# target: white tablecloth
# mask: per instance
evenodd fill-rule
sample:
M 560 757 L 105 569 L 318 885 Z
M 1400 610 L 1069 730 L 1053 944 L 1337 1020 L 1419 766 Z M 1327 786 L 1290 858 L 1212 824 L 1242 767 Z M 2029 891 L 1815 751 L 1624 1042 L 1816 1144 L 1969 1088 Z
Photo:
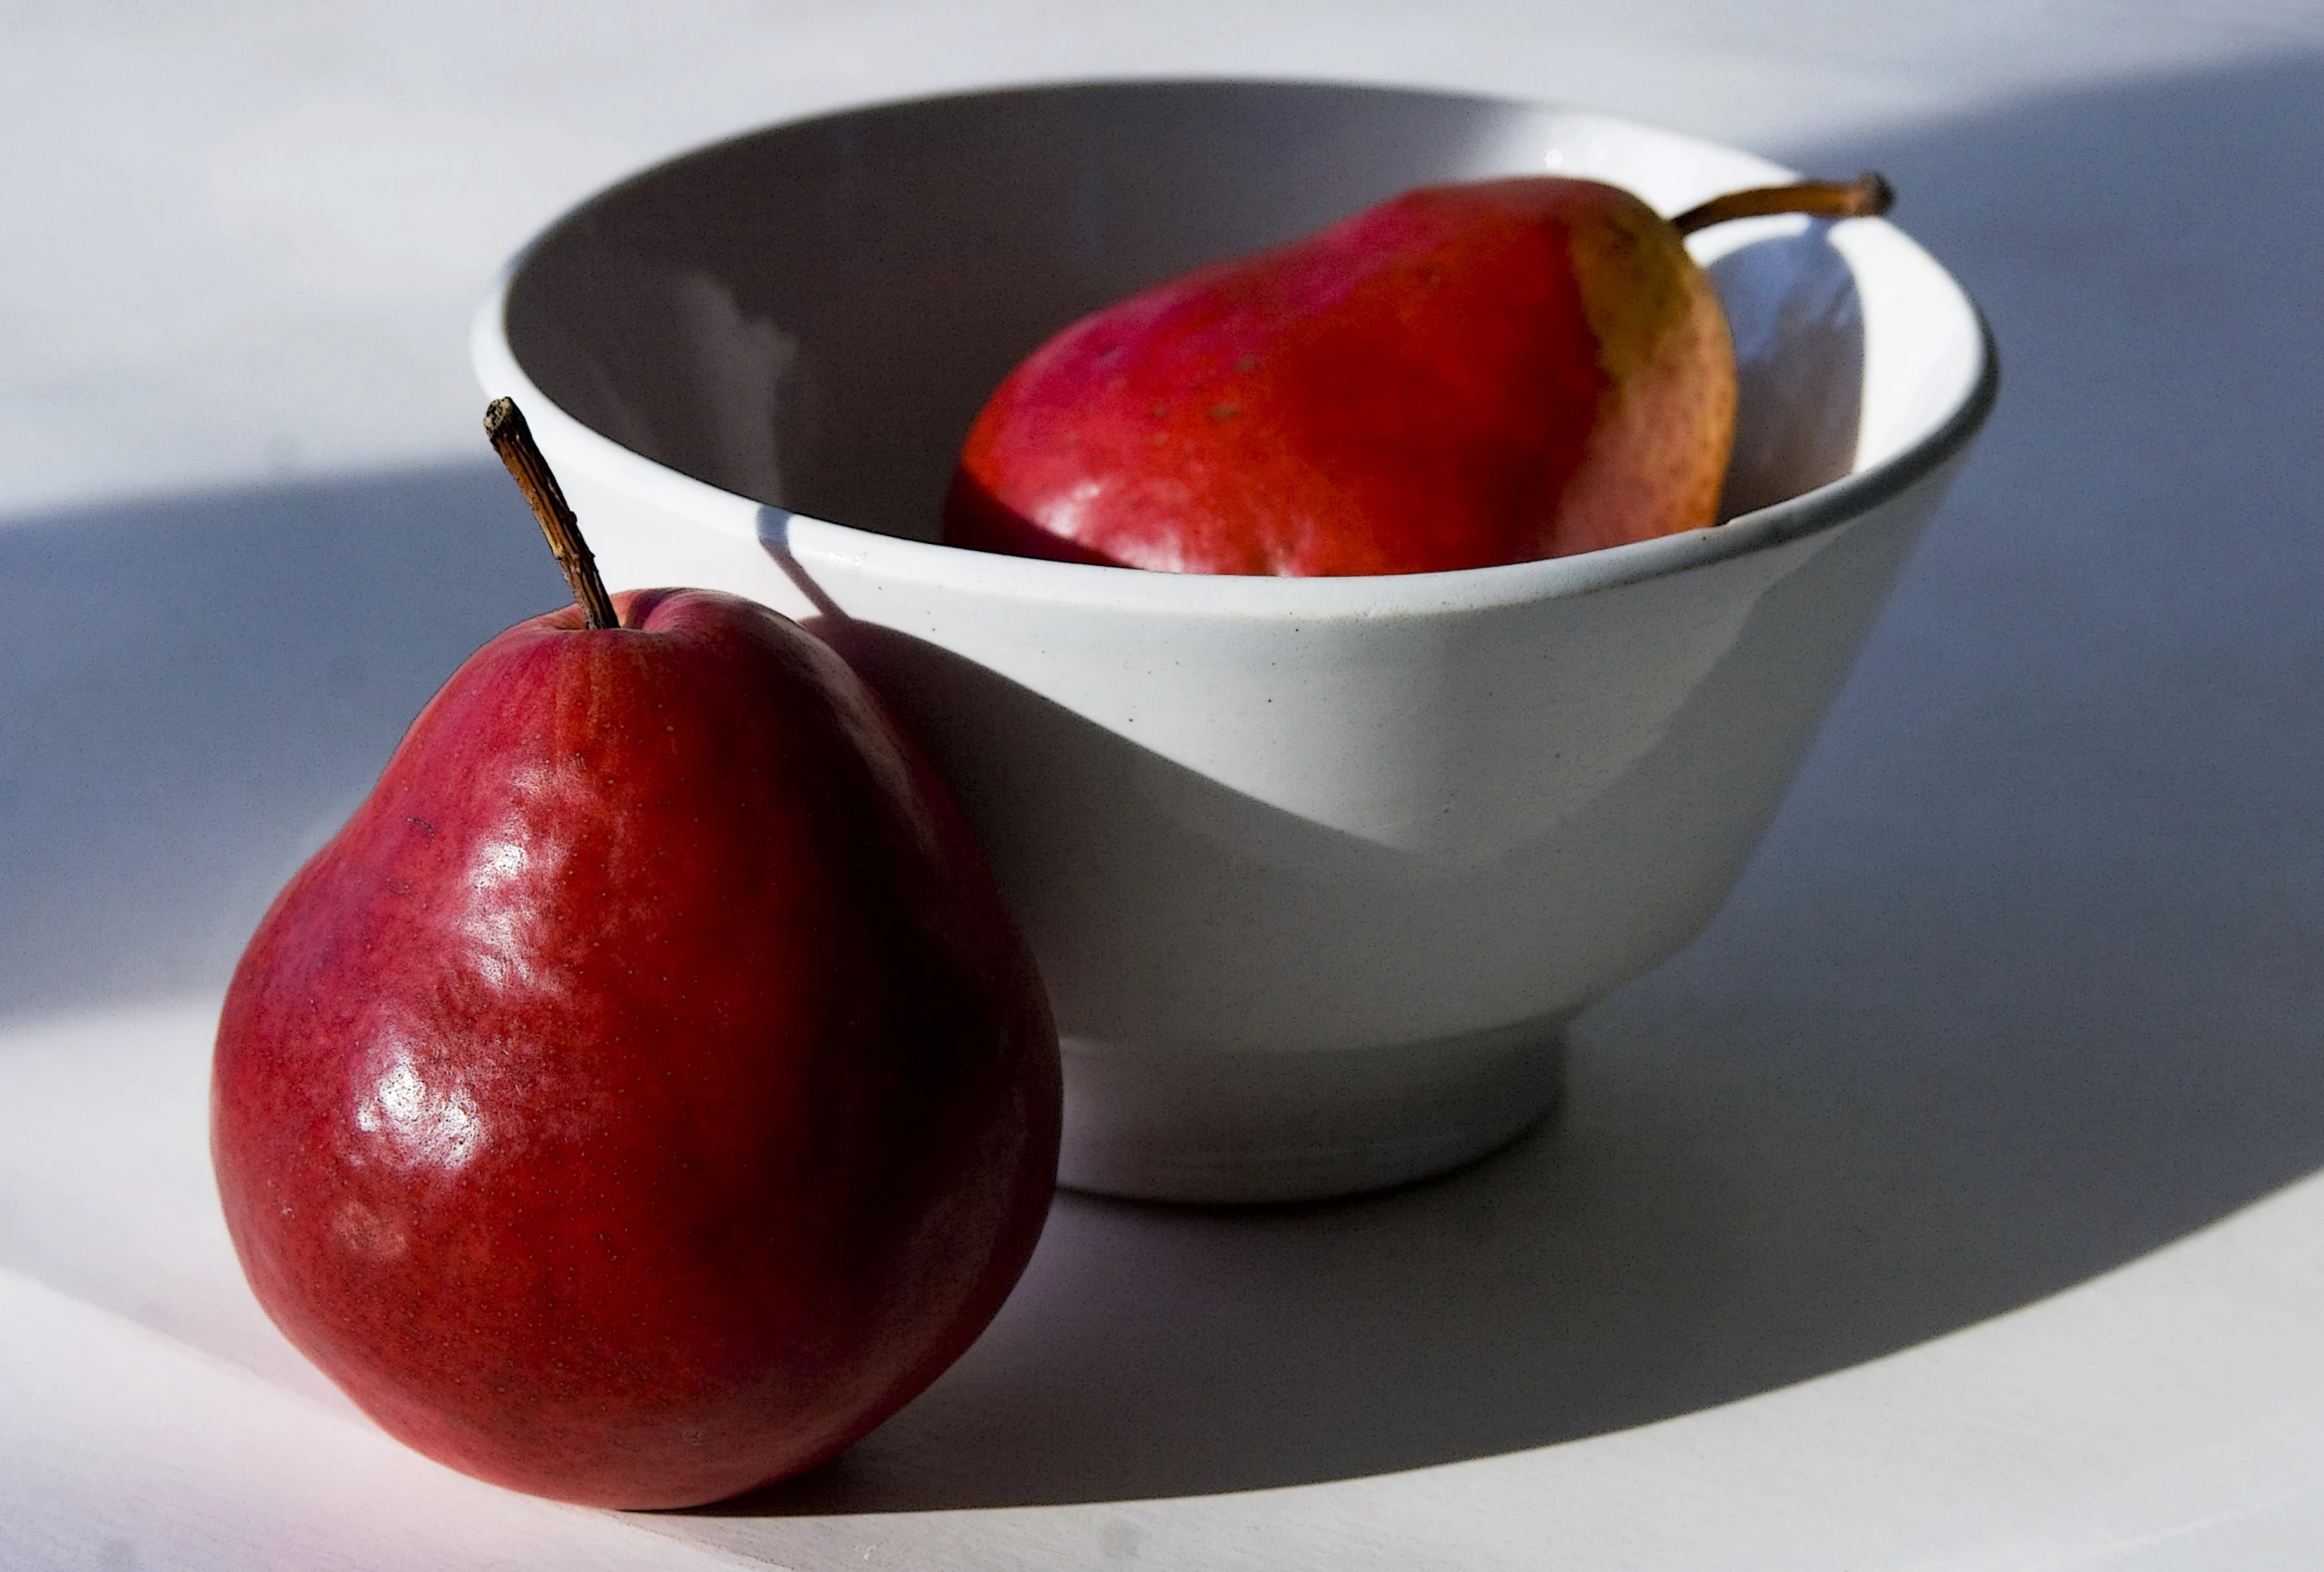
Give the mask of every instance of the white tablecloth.
M 2311 4 L 1961 4 L 1910 14 L 1866 0 L 1656 0 L 1621 10 L 1484 0 L 1277 5 L 791 3 L 120 9 L 12 6 L 0 29 L 0 1567 L 2310 1567 L 2324 1523 L 2324 683 L 2323 12 Z M 1019 1293 L 960 1366 L 832 1470 L 733 1509 L 617 1516 L 549 1505 L 469 1482 L 384 1440 L 279 1340 L 242 1287 L 208 1188 L 206 1043 L 226 969 L 272 889 L 360 795 L 418 701 L 485 636 L 563 598 L 556 572 L 477 440 L 464 326 L 500 258 L 560 207 L 646 160 L 765 120 L 874 98 L 1028 79 L 1195 73 L 1353 77 L 1585 102 L 1838 171 L 1882 167 L 1904 192 L 1897 218 L 1953 268 L 1991 314 L 2006 368 L 2001 407 L 1742 890 L 1695 946 L 1583 1018 L 1565 1113 L 1511 1151 L 1451 1179 L 1360 1203 L 1229 1214 L 1063 1199 Z

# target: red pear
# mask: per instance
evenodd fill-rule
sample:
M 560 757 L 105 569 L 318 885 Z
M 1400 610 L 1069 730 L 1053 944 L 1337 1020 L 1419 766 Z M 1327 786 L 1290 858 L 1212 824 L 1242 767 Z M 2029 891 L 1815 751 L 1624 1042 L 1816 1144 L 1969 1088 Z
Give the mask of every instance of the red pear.
M 514 627 L 481 649 L 420 713 L 362 808 L 273 903 L 235 972 L 218 1031 L 212 1100 L 214 1164 L 231 1235 L 257 1297 L 284 1332 L 387 1430 L 435 1458 L 495 1482 L 569 1500 L 631 1507 L 691 1505 L 728 1496 L 828 1458 L 924 1388 L 987 1324 L 1030 1256 L 1052 1195 L 1061 1112 L 1057 1041 L 1038 979 L 963 821 L 929 767 L 877 699 L 831 650 L 770 610 L 723 594 L 659 589 L 607 601 L 600 588 L 588 603 Z
M 1792 209 L 1847 217 L 1886 210 L 1886 184 L 1873 175 L 1851 185 L 1807 184 L 1734 194 L 1668 221 L 1627 191 L 1591 180 L 1523 177 L 1415 189 L 1293 244 L 1171 280 L 1072 324 L 1033 353 L 992 394 L 967 436 L 946 507 L 945 540 L 984 550 L 1168 571 L 1225 574 L 1348 575 L 1476 568 L 1583 551 L 1713 524 L 1733 431 L 1736 381 L 1728 329 L 1708 280 L 1687 254 L 1682 234 L 1727 217 Z

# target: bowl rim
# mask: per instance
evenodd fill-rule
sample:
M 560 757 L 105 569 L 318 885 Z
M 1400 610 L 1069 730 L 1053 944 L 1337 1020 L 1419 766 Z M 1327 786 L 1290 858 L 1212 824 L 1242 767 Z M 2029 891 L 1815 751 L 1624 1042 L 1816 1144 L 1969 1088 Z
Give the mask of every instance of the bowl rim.
M 547 242 L 627 193 L 690 163 L 762 137 L 877 115 L 935 106 L 1123 90 L 1216 87 L 1308 89 L 1474 104 L 1543 115 L 1566 115 L 1726 154 L 1755 155 L 1721 142 L 1581 107 L 1495 95 L 1322 79 L 1226 76 L 1076 79 L 888 99 L 770 123 L 684 149 L 595 191 L 544 225 L 503 264 L 471 324 L 472 371 L 488 394 L 513 396 L 571 473 L 754 546 L 905 582 L 994 597 L 1193 616 L 1259 617 L 1292 621 L 1393 618 L 1563 598 L 1664 577 L 1821 533 L 1868 513 L 1915 487 L 1962 454 L 1988 417 L 1998 396 L 2000 357 L 1988 319 L 1948 268 L 1899 230 L 1960 300 L 1975 330 L 1976 371 L 1958 402 L 1917 440 L 1869 467 L 1713 526 L 1560 557 L 1484 567 L 1405 574 L 1317 577 L 1182 574 L 1013 556 L 909 538 L 803 514 L 726 490 L 638 452 L 573 415 L 543 393 L 517 358 L 505 325 L 509 300 L 528 262 Z

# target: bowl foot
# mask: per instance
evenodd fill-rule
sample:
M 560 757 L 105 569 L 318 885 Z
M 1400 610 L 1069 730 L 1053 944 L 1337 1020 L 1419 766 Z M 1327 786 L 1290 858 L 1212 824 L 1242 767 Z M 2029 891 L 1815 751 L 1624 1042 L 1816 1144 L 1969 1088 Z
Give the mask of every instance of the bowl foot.
M 1383 1188 L 1448 1171 L 1498 1148 L 1531 1127 L 1555 1104 L 1562 1086 L 1565 1050 L 1562 1015 L 1450 1038 L 1373 1048 L 1266 1052 L 1157 1048 L 1065 1038 L 1065 1127 L 1059 1180 L 1070 1187 L 1118 1196 L 1196 1202 L 1276 1202 L 1321 1198 Z

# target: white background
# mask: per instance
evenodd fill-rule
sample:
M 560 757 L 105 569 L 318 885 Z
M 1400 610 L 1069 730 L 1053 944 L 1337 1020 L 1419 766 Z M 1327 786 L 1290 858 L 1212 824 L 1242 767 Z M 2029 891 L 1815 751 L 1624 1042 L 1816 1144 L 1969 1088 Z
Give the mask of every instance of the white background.
M 2324 10 L 2312 4 L 1715 3 L 874 4 L 0 6 L 0 1567 L 1149 1565 L 1197 1567 L 2299 1567 L 2324 1536 Z M 1955 270 L 1992 316 L 2005 364 L 2001 407 L 1742 891 L 1696 946 L 1584 1018 L 1562 1120 L 1453 1180 L 1362 1203 L 1234 1216 L 1064 1200 L 1020 1293 L 964 1363 L 838 1468 L 735 1514 L 620 1518 L 530 1502 L 455 1477 L 380 1439 L 278 1341 L 241 1288 L 209 1195 L 202 1127 L 206 1039 L 225 970 L 272 888 L 364 788 L 413 708 L 469 648 L 562 589 L 477 435 L 464 329 L 500 260 L 561 207 L 653 157 L 782 116 L 922 91 L 1039 79 L 1189 74 L 1332 76 L 1587 103 L 1834 171 L 1880 166 L 1904 192 L 1897 218 Z

